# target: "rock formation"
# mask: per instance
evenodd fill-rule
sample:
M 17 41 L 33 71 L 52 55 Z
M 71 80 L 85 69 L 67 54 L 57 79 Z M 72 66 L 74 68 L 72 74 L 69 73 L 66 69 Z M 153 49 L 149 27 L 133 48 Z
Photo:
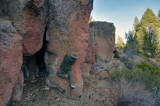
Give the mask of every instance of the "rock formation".
M 6 57 L 0 59 L 0 69 L 4 68 L 2 69 L 5 70 L 3 72 L 2 70 L 0 70 L 2 76 L 4 76 L 0 80 L 1 84 L 1 88 L 0 92 L 4 92 L 0 96 L 0 102 L 1 106 L 5 105 L 12 96 L 12 100 L 20 100 L 21 96 L 22 96 L 23 86 L 23 77 L 22 73 L 20 73 L 22 62 L 22 53 L 24 57 L 25 56 L 31 56 L 35 53 L 40 50 L 43 44 L 43 37 L 47 22 L 48 18 L 49 0 L 16 0 L 12 1 L 8 0 L 1 0 L 0 3 L 0 11 L 1 27 L 0 27 L 2 32 L 0 34 L 1 46 L 0 50 L 4 51 L 5 52 L 1 52 L 1 56 Z M 33 69 L 35 68 L 30 65 L 32 70 L 28 70 L 31 72 L 36 70 Z M 5 71 L 6 71 L 8 72 L 7 73 L 3 75 L 4 72 Z M 9 22 L 5 23 L 7 22 L 3 20 L 9 20 Z M 3 65 L 3 63 L 5 65 L 5 69 Z M 12 23 L 13 24 L 8 24 L 8 23 Z M 9 61 L 6 63 L 4 62 Z M 23 50 L 22 48 L 23 45 Z M 10 82 L 5 82 L 8 81 Z
M 21 92 L 23 89 L 23 75 L 20 71 L 22 63 L 22 40 L 21 36 L 20 36 L 12 25 L 11 22 L 4 20 L 0 20 L 0 106 L 4 106 L 8 102 L 10 98 L 19 100 L 21 97 L 22 92 Z M 14 93 L 14 97 L 12 97 L 11 93 Z
M 29 72 L 29 76 L 33 78 L 36 68 L 37 52 L 43 47 L 42 54 L 40 53 L 39 57 L 46 59 L 39 59 L 45 62 L 46 68 L 49 73 L 49 75 L 46 81 L 50 87 L 55 87 L 66 93 L 69 97 L 76 98 L 82 94 L 83 84 L 82 73 L 84 76 L 88 75 L 91 68 L 94 63 L 100 64 L 104 63 L 106 64 L 110 63 L 111 58 L 114 47 L 115 35 L 115 28 L 112 23 L 102 22 L 94 22 L 90 24 L 90 29 L 88 22 L 91 12 L 93 8 L 93 0 L 0 0 L 0 57 L 0 106 L 4 106 L 10 99 L 18 101 L 22 97 L 23 83 L 24 79 L 21 70 L 23 60 L 27 59 L 26 68 Z M 57 77 L 56 73 L 59 69 L 65 55 L 73 53 L 77 53 L 79 57 L 76 62 L 72 67 L 73 84 L 77 87 L 71 91 L 68 80 Z M 25 59 L 21 57 L 25 55 Z M 24 66 L 26 64 L 23 62 Z
M 40 50 L 43 44 L 43 37 L 47 21 L 48 17 L 49 1 L 47 0 L 13 0 L 15 1 L 7 0 L 1 0 L 0 3 L 0 17 L 2 18 L 6 18 L 12 21 L 13 25 L 19 34 L 22 36 L 23 40 L 23 55 L 26 56 L 30 56 Z
M 83 74 L 84 76 L 89 75 L 89 73 L 91 65 L 95 63 L 95 66 L 97 66 L 103 70 L 107 68 L 112 64 L 113 54 L 114 47 L 115 43 L 115 28 L 113 24 L 114 23 L 100 22 L 92 22 L 91 24 L 90 22 L 89 35 L 89 42 L 87 50 L 87 55 L 86 53 L 85 61 L 83 67 Z M 84 70 L 87 69 L 88 71 Z
M 111 59 L 113 53 L 115 41 L 115 28 L 113 24 L 114 23 L 100 22 L 94 22 L 90 24 L 90 31 L 89 29 L 90 35 L 90 40 L 92 44 L 89 44 L 93 46 L 94 46 L 95 50 L 95 61 L 97 64 L 108 63 L 112 60 Z
M 20 52 L 16 49 L 21 47 L 17 46 L 17 48 L 9 48 L 13 51 L 13 55 L 17 53 L 21 57 L 20 61 L 17 59 L 19 63 L 16 67 L 17 69 L 15 73 L 13 73 L 17 79 L 12 78 L 13 79 L 12 86 L 5 90 L 13 91 L 13 86 L 15 90 L 18 86 L 14 87 L 14 82 L 15 83 L 20 83 L 24 81 L 17 80 L 21 79 L 20 68 L 22 64 L 22 56 L 30 56 L 28 60 L 33 60 L 34 54 L 42 48 L 43 43 L 43 39 L 44 33 L 47 33 L 48 47 L 47 53 L 48 59 L 45 60 L 47 64 L 48 69 L 51 74 L 49 76 L 49 81 L 56 84 L 65 90 L 68 95 L 69 91 L 68 81 L 54 76 L 60 65 L 63 60 L 64 55 L 67 53 L 71 53 L 75 52 L 79 54 L 80 58 L 76 62 L 76 64 L 72 67 L 73 73 L 73 78 L 74 82 L 77 87 L 72 93 L 73 97 L 77 97 L 81 94 L 83 86 L 83 81 L 81 75 L 81 63 L 83 63 L 85 58 L 86 51 L 88 44 L 88 38 L 89 36 L 88 31 L 89 27 L 88 22 L 91 11 L 93 7 L 93 0 L 72 0 L 68 1 L 58 0 L 16 0 L 12 1 L 8 0 L 0 0 L 0 19 L 8 20 L 13 24 L 9 26 L 16 31 L 18 37 L 18 33 L 22 37 L 22 41 L 20 40 L 21 44 L 23 48 Z M 30 74 L 35 70 L 35 61 L 33 66 L 31 63 L 28 67 Z M 7 101 L 11 98 L 12 92 L 8 92 L 6 98 L 7 98 L 5 102 L 1 99 L 0 101 L 3 101 L 3 105 L 7 103 Z M 1 40 L 4 42 L 12 43 L 15 39 L 11 42 L 9 42 L 9 37 L 3 40 L 1 36 Z M 13 92 L 13 100 L 18 96 L 15 95 L 17 91 Z M 10 52 L 4 54 L 1 52 L 2 56 L 9 56 Z M 7 45 L 3 50 L 7 51 Z M 13 71 L 10 68 L 9 72 Z M 2 62 L 5 60 L 3 59 L 0 61 Z M 7 32 L 6 35 L 11 33 Z M 5 78 L 10 78 L 6 76 Z M 0 86 L 4 87 L 5 85 Z
M 88 22 L 92 8 L 93 8 L 93 0 L 72 0 L 68 1 L 60 0 L 52 0 L 50 4 L 50 16 L 48 30 L 48 35 L 49 41 L 48 46 L 48 50 L 46 54 L 46 63 L 50 74 L 47 83 L 51 86 L 56 86 L 61 88 L 65 91 L 67 95 L 71 95 L 71 97 L 77 97 L 81 95 L 83 86 L 83 81 L 81 75 L 81 65 L 84 61 L 85 60 L 85 56 L 88 44 L 89 33 L 88 32 L 89 26 Z M 79 59 L 76 62 L 72 67 L 72 72 L 73 82 L 76 87 L 75 89 L 71 91 L 67 80 L 65 79 L 60 78 L 56 76 L 56 72 L 59 68 L 62 62 L 64 57 L 66 53 L 70 54 L 72 53 L 76 53 L 79 55 Z

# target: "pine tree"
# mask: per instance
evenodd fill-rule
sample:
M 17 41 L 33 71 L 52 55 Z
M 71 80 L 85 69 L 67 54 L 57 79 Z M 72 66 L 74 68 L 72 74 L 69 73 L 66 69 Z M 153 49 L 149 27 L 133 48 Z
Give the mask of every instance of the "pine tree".
M 160 23 L 160 11 L 159 9 L 158 15 L 159 25 Z
M 158 18 L 160 18 L 160 9 L 158 13 Z
M 134 33 L 132 33 L 134 32 L 129 30 L 128 33 L 125 33 L 125 36 L 127 40 L 126 43 L 124 50 L 125 52 L 131 56 L 137 54 L 137 46 L 136 37 Z
M 133 30 L 132 28 L 132 33 L 135 34 L 136 28 L 139 23 L 139 22 L 137 15 L 134 19 Z
M 137 15 L 134 20 L 133 27 L 132 26 L 132 31 L 129 30 L 128 33 L 125 33 L 125 37 L 127 41 L 127 43 L 130 43 L 130 40 L 132 42 L 135 38 L 136 35 L 135 35 L 138 24 L 139 26 L 139 21 L 137 17 Z
M 118 36 L 117 47 L 123 49 L 125 47 L 125 43 L 123 42 L 122 37 Z
M 126 45 L 124 49 L 125 52 L 131 56 L 137 54 L 137 47 L 136 34 L 137 26 L 139 25 L 139 21 L 137 15 L 134 19 L 134 21 L 133 26 L 131 32 L 129 29 L 128 33 L 125 33 L 125 37 L 127 41 L 126 40 Z
M 136 39 L 138 43 L 138 49 L 139 53 L 140 53 L 147 56 L 151 57 L 155 57 L 157 53 L 156 53 L 160 48 L 158 46 L 160 42 L 159 41 L 159 28 L 158 30 L 159 26 L 159 22 L 156 16 L 153 11 L 149 8 L 147 8 L 147 9 L 142 17 L 142 18 L 139 25 L 138 24 L 136 30 L 136 34 L 137 38 Z

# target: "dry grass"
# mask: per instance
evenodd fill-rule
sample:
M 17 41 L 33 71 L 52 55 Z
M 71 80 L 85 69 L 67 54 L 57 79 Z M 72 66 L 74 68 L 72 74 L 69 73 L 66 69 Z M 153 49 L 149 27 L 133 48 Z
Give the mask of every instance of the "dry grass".
M 119 102 L 119 105 L 122 106 L 126 105 L 129 106 L 154 106 L 158 104 L 158 97 L 157 99 L 155 98 L 154 97 L 152 92 L 146 88 L 145 84 L 136 82 L 137 83 L 130 81 L 130 82 L 124 79 L 121 79 L 119 83 L 120 84 L 116 84 L 120 87 L 121 91 L 121 94 Z M 160 94 L 159 95 L 160 97 Z

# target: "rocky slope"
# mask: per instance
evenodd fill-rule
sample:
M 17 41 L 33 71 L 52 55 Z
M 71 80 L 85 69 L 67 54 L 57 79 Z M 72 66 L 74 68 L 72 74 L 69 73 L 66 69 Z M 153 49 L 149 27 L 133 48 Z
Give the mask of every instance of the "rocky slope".
M 57 89 L 49 88 L 49 86 L 45 84 L 45 79 L 43 78 L 39 78 L 34 84 L 27 82 L 24 88 L 23 96 L 21 101 L 16 103 L 12 103 L 13 105 L 17 105 L 42 106 L 112 106 L 117 105 L 119 99 L 120 93 L 119 87 L 114 86 L 108 78 L 109 77 L 101 78 L 101 74 L 96 68 L 92 68 L 91 70 L 90 77 L 83 77 L 84 83 L 83 92 L 80 98 L 72 99 L 63 93 L 60 93 Z M 10 106 L 11 104 L 10 102 L 7 106 Z

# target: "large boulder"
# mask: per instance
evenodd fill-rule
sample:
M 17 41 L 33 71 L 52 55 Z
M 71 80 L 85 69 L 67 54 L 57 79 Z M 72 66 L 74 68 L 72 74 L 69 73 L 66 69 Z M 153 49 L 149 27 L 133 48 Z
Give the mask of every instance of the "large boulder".
M 14 100 L 17 99 L 18 101 L 20 97 L 21 98 L 23 86 L 23 76 L 20 71 L 21 70 L 22 60 L 22 40 L 21 36 L 20 36 L 12 25 L 11 22 L 3 20 L 0 20 L 0 106 L 5 106 L 12 96 Z M 19 86 L 20 86 L 20 88 L 16 88 Z M 12 93 L 13 92 L 15 92 L 17 93 L 13 93 L 13 96 Z M 18 89 L 20 90 L 17 90 Z
M 88 32 L 89 26 L 88 22 L 92 8 L 93 8 L 93 0 L 51 0 L 50 3 L 50 9 L 49 7 L 50 16 L 48 30 L 48 36 L 49 40 L 48 47 L 48 54 L 47 52 L 46 56 L 47 70 L 48 68 L 50 74 L 47 81 L 50 86 L 55 86 L 55 85 L 64 90 L 65 90 L 66 94 L 74 98 L 78 97 L 81 95 L 83 86 L 83 81 L 81 76 L 81 72 L 82 64 L 85 60 L 85 56 L 88 44 L 89 33 Z M 71 54 L 72 53 L 77 53 L 79 56 L 79 60 L 78 58 L 76 62 L 72 67 L 72 72 L 73 82 L 76 87 L 74 90 L 71 90 L 69 84 L 68 85 L 68 80 L 57 77 L 56 74 L 57 70 L 59 69 L 65 55 L 67 54 Z
M 39 51 L 43 44 L 43 37 L 45 29 L 47 23 L 48 15 L 48 10 L 49 4 L 48 0 L 10 0 L 1 0 L 0 3 L 0 17 L 2 18 L 9 19 L 20 35 L 22 36 L 23 40 L 23 53 L 25 56 L 29 56 L 34 54 L 35 52 Z
M 94 22 L 90 24 L 90 36 L 92 40 L 93 44 L 95 47 L 95 54 L 96 52 L 95 57 L 96 63 L 106 63 L 110 62 L 114 49 L 115 41 L 115 28 L 113 24 L 114 23 L 100 22 Z
M 92 22 L 90 23 L 89 34 L 89 42 L 87 50 L 86 58 L 85 59 L 85 63 L 89 65 L 95 63 L 95 66 L 99 67 L 99 70 L 103 70 L 109 67 L 112 63 L 113 58 L 113 54 L 115 42 L 115 28 L 113 24 L 114 23 L 100 22 Z

